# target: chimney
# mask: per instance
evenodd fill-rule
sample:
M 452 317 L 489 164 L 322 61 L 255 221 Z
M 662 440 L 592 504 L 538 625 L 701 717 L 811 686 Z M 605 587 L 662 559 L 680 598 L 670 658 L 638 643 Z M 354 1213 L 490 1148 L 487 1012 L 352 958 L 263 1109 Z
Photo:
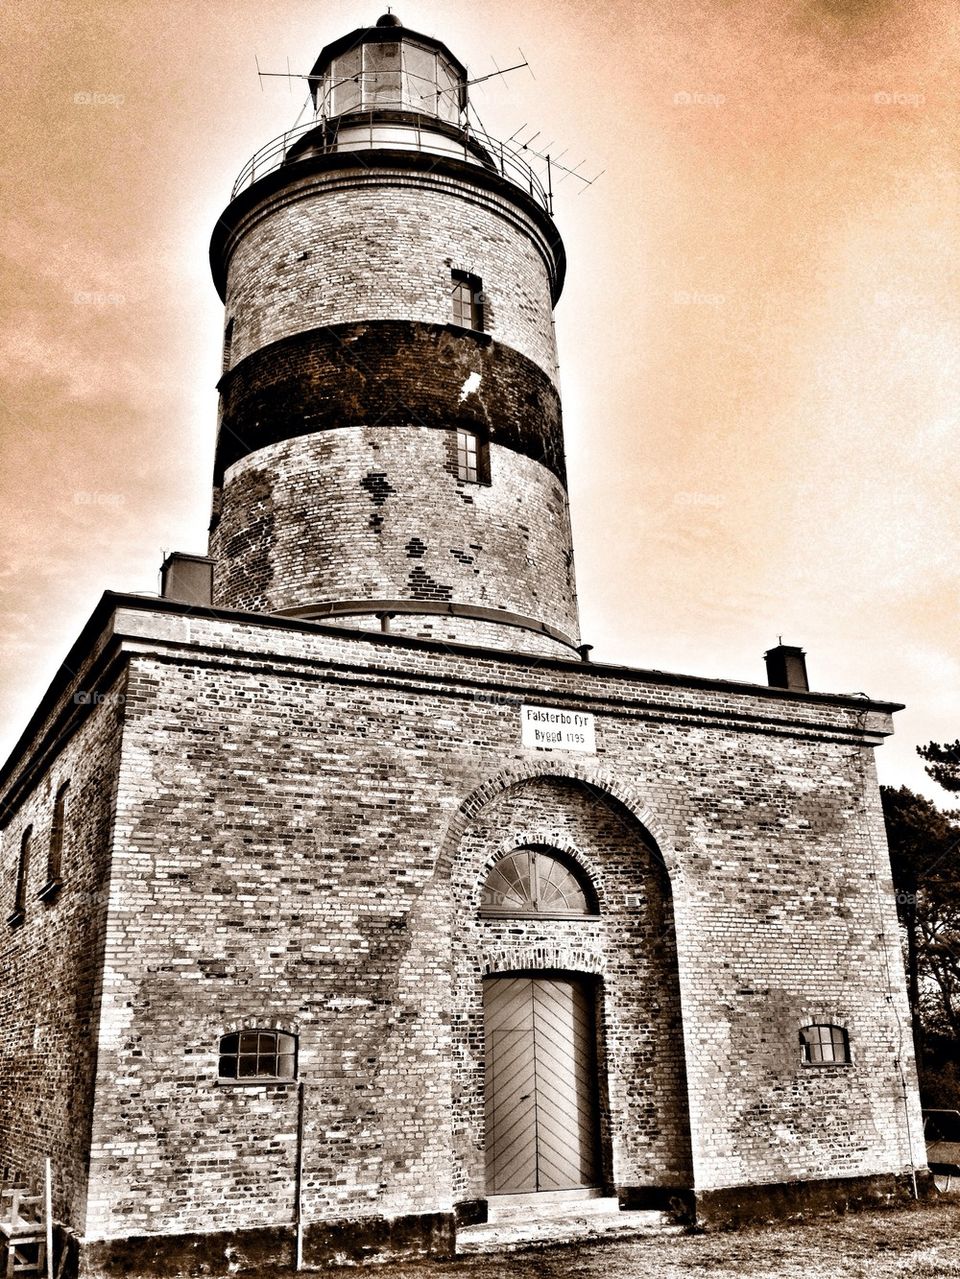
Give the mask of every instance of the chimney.
M 804 651 L 801 648 L 780 643 L 765 654 L 768 684 L 772 687 L 794 690 L 809 690 Z
M 203 607 L 212 607 L 213 561 L 210 557 L 174 552 L 167 556 L 161 567 L 161 598 Z

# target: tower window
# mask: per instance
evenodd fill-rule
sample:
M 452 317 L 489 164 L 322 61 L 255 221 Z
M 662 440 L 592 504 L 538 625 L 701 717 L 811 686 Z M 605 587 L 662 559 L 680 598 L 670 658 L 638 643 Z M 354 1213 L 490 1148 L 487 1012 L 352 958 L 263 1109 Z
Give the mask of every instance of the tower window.
M 490 915 L 575 917 L 597 914 L 597 904 L 592 888 L 581 873 L 565 859 L 550 851 L 532 848 L 522 848 L 501 858 L 489 872 L 482 891 L 481 913 Z
M 245 1030 L 222 1036 L 219 1043 L 219 1079 L 223 1081 L 251 1081 L 292 1080 L 296 1078 L 297 1055 L 297 1041 L 294 1035 L 281 1031 Z
M 812 1065 L 845 1064 L 850 1062 L 849 1038 L 846 1029 L 840 1026 L 828 1024 L 814 1024 L 800 1029 L 800 1039 L 802 1062 Z
M 490 484 L 489 448 L 487 442 L 479 438 L 474 432 L 461 428 L 457 428 L 456 448 L 457 458 L 457 475 L 461 481 L 469 483 Z
M 234 319 L 231 317 L 226 324 L 224 333 L 222 367 L 222 372 L 225 373 L 229 370 L 231 363 L 233 334 L 234 328 Z
M 15 888 L 14 907 L 7 919 L 8 924 L 15 926 L 23 922 L 25 913 L 27 886 L 29 871 L 30 849 L 32 837 L 32 826 L 28 826 L 23 833 L 21 840 Z
M 452 320 L 455 325 L 479 331 L 483 331 L 482 282 L 479 277 L 455 269 L 452 273 Z
M 62 854 L 65 826 L 65 816 L 67 796 L 69 791 L 69 782 L 65 782 L 58 790 L 55 801 L 48 852 L 47 881 L 38 896 L 44 899 L 53 897 L 60 886 L 62 873 Z

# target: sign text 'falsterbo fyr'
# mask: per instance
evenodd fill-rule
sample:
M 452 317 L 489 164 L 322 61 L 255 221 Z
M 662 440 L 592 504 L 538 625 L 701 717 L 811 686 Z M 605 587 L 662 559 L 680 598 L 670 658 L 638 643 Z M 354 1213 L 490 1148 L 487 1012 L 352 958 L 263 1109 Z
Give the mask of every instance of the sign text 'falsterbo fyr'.
M 524 704 L 521 708 L 521 741 L 523 746 L 594 753 L 596 749 L 595 740 L 594 715 L 590 713 L 564 710 L 556 708 L 532 706 Z

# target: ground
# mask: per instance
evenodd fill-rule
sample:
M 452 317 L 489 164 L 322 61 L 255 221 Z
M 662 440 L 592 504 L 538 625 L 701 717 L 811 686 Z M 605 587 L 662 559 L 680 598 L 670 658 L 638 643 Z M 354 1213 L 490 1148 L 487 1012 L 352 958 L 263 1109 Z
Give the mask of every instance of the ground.
M 792 1224 L 775 1224 L 729 1232 L 591 1244 L 586 1247 L 555 1247 L 529 1252 L 473 1257 L 451 1262 L 396 1263 L 375 1267 L 376 1279 L 682 1279 L 701 1274 L 717 1279 L 833 1279 L 840 1274 L 846 1279 L 960 1279 L 960 1196 L 938 1199 L 917 1207 L 874 1211 Z M 357 1268 L 324 1269 L 325 1279 L 356 1279 Z

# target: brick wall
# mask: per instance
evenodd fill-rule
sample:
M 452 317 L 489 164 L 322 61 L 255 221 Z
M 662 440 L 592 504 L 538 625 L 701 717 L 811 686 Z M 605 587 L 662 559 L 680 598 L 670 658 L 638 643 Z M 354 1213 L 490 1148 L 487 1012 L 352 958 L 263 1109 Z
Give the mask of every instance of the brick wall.
M 89 1238 L 290 1223 L 296 1092 L 288 1085 L 233 1088 L 217 1084 L 217 1037 L 243 1025 L 279 1026 L 299 1034 L 306 1093 L 305 1206 L 308 1222 L 439 1211 L 481 1193 L 477 1017 L 482 976 L 516 966 L 568 967 L 600 977 L 606 1166 L 621 1187 L 682 1179 L 691 1164 L 698 1189 L 901 1171 L 907 1160 L 895 1014 L 908 1016 L 870 745 L 890 728 L 886 709 L 874 704 L 429 645 L 320 627 L 197 614 L 175 606 L 128 606 L 114 620 L 130 663 L 117 801 L 91 1167 Z M 484 869 L 503 847 L 532 839 L 557 845 L 586 867 L 601 893 L 601 921 L 503 925 L 474 913 Z M 598 720 L 595 757 L 521 747 L 518 706 L 523 700 L 591 710 Z M 800 1064 L 798 1027 L 822 1019 L 848 1026 L 854 1063 L 820 1070 Z M 902 1044 L 915 1136 L 920 1122 L 908 1039 Z M 689 1093 L 689 1150 L 679 1076 L 685 1068 Z
M 428 326 L 413 322 L 382 320 L 312 329 L 252 354 L 221 381 L 222 402 L 215 475 L 218 483 L 227 466 L 252 451 L 294 436 L 357 425 L 404 426 L 414 424 L 447 431 L 456 425 L 543 463 L 564 483 L 566 478 L 559 396 L 553 384 L 534 363 L 484 334 L 451 326 Z
M 251 352 L 281 338 L 319 327 L 377 319 L 415 320 L 429 325 L 451 322 L 451 269 L 466 271 L 483 280 L 485 329 L 498 341 L 514 348 L 556 380 L 556 352 L 552 324 L 551 285 L 555 269 L 554 252 L 520 205 L 462 179 L 433 172 L 411 174 L 381 166 L 350 171 L 334 170 L 294 180 L 260 203 L 241 220 L 230 238 L 226 314 L 234 322 L 230 360 L 235 364 Z
M 567 497 L 558 479 L 542 464 L 495 444 L 490 445 L 490 485 L 464 483 L 456 477 L 455 432 L 416 427 L 346 427 L 265 447 L 236 463 L 226 474 L 220 518 L 211 536 L 210 553 L 216 559 L 215 600 L 221 606 L 274 612 L 328 601 L 381 599 L 457 603 L 512 612 L 556 628 L 577 644 L 578 632 Z M 415 622 L 416 631 L 465 639 L 473 634 L 449 618 L 439 632 L 433 619 Z M 498 640 L 505 648 L 521 645 L 521 632 L 509 626 Z M 555 642 L 537 637 L 538 651 L 557 652 Z
M 12 1167 L 38 1190 L 42 1185 L 45 1156 L 52 1159 L 55 1216 L 82 1233 L 86 1212 L 87 1159 L 96 1058 L 99 994 L 113 827 L 114 788 L 120 749 L 123 678 L 100 693 L 98 703 L 75 706 L 69 739 L 6 814 L 2 837 L 2 881 L 0 897 L 0 1168 Z M 67 783 L 60 891 L 48 900 L 37 900 L 47 881 L 48 855 L 56 794 Z M 22 833 L 29 824 L 33 829 L 24 921 L 15 927 L 5 921 L 11 912 Z

